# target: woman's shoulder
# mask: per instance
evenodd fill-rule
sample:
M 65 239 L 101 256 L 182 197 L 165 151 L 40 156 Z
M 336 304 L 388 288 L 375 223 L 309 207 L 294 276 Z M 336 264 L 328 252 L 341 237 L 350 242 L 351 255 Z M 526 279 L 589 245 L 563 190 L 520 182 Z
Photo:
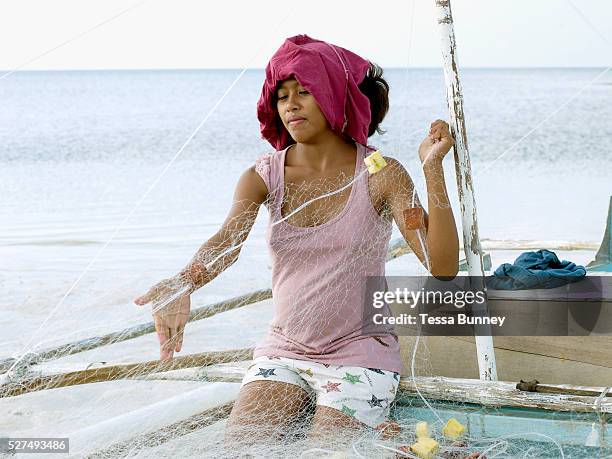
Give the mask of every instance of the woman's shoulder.
M 382 155 L 387 165 L 386 168 L 388 168 L 388 170 L 399 170 L 403 168 L 403 166 L 399 160 L 392 156 L 384 155 Z
M 392 156 L 382 155 L 387 165 L 379 171 L 369 176 L 369 183 L 370 193 L 374 196 L 382 199 L 390 196 L 404 189 L 410 189 L 412 186 L 412 180 L 409 173 L 403 165 L 400 160 Z
M 269 175 L 270 169 L 270 161 L 272 154 L 267 153 L 260 156 L 256 159 L 254 164 L 252 167 L 262 178 Z
M 383 154 L 382 156 L 386 164 L 382 169 L 375 173 L 370 176 L 370 180 L 371 179 L 382 181 L 387 181 L 395 179 L 399 177 L 406 178 L 411 178 L 408 172 L 401 162 L 397 158 Z
M 264 181 L 269 192 L 273 188 L 272 185 L 274 178 L 272 177 L 273 169 L 273 163 L 279 156 L 283 152 L 277 151 L 271 151 L 263 154 L 256 158 L 254 163 L 251 167 L 254 172 Z
M 381 170 L 387 169 L 388 170 L 398 170 L 403 168 L 399 160 L 392 156 L 386 154 L 379 149 L 375 146 L 371 145 L 367 145 L 364 150 L 364 155 L 366 157 L 378 151 L 382 156 L 386 163 L 386 167 Z

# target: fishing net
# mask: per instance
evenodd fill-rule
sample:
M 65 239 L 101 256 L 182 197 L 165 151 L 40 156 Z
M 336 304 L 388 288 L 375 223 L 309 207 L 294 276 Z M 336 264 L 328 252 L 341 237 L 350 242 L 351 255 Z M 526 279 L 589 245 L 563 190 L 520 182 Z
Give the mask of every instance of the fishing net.
M 254 154 L 246 161 L 225 138 L 237 112 L 249 113 L 254 105 L 244 94 L 254 94 L 262 75 L 249 76 L 255 83 L 228 104 L 233 107 L 198 142 L 204 152 L 185 151 L 186 161 L 175 164 L 159 194 L 152 193 L 142 206 L 137 227 L 122 240 L 109 230 L 78 241 L 78 245 L 93 245 L 95 252 L 71 253 L 75 241 L 55 239 L 50 243 L 65 246 L 65 252 L 47 252 L 41 242 L 37 267 L 53 277 L 58 266 L 71 264 L 57 285 L 18 280 L 6 290 L 21 290 L 20 300 L 3 308 L 6 330 L 20 322 L 23 332 L 3 340 L 0 365 L 0 437 L 69 437 L 72 455 L 104 458 L 127 457 L 465 457 L 478 451 L 488 457 L 612 457 L 604 442 L 610 434 L 606 389 L 597 396 L 569 395 L 557 398 L 557 410 L 543 410 L 533 398 L 514 405 L 501 396 L 514 390 L 513 385 L 498 383 L 488 390 L 464 380 L 439 378 L 434 354 L 453 351 L 426 336 L 400 336 L 403 374 L 365 407 L 385 406 L 390 418 L 370 428 L 356 421 L 357 408 L 341 398 L 333 411 L 317 408 L 315 392 L 295 385 L 268 385 L 263 381 L 246 384 L 242 412 L 229 417 L 241 390 L 240 383 L 252 364 L 253 349 L 274 326 L 303 344 L 320 340 L 333 328 L 362 331 L 362 311 L 349 315 L 339 306 L 364 283 L 364 266 L 386 263 L 387 275 L 428 275 L 432 268 L 416 209 L 447 211 L 455 201 L 452 168 L 429 170 L 425 179 L 420 161 L 403 156 L 402 151 L 415 152 L 426 128 L 407 133 L 405 126 L 426 126 L 419 113 L 445 113 L 440 77 L 418 76 L 428 82 L 420 92 L 409 93 L 406 81 L 397 81 L 398 97 L 391 100 L 403 115 L 389 121 L 391 137 L 375 137 L 373 142 L 392 157 L 397 151 L 413 182 L 405 181 L 406 170 L 391 163 L 375 174 L 357 172 L 350 161 L 328 175 L 291 176 L 282 186 L 268 190 L 268 199 L 261 207 L 240 199 L 232 204 L 240 215 L 226 220 L 227 233 L 216 233 L 232 192 L 227 184 L 253 163 Z M 201 113 L 200 103 L 213 108 L 215 81 L 226 82 L 226 75 L 215 74 L 211 82 L 187 76 L 190 96 L 178 113 L 161 106 L 172 116 L 164 121 L 175 137 L 151 133 L 151 142 L 134 151 L 115 143 L 108 147 L 128 156 L 155 145 L 168 152 L 188 136 L 176 126 L 195 122 L 180 115 L 184 112 Z M 312 283 L 295 283 L 292 292 L 284 292 L 290 316 L 270 324 L 276 318 L 267 248 L 268 218 L 276 231 L 275 266 L 296 266 L 296 272 L 319 273 Z M 132 173 L 116 178 L 112 167 L 93 202 L 124 200 L 122 184 L 136 182 L 144 175 L 158 176 L 163 167 L 146 157 Z M 319 392 L 368 383 L 378 367 L 340 374 L 338 382 L 319 382 Z M 160 279 L 160 300 L 153 303 L 154 320 L 130 301 Z M 61 202 L 76 194 L 87 194 L 102 178 L 91 174 L 81 187 L 64 188 Z M 394 213 L 381 197 L 390 182 L 401 205 Z M 389 231 L 393 217 L 414 228 L 406 232 L 411 248 L 403 242 L 403 235 Z M 375 220 L 350 218 L 355 203 L 369 206 Z M 161 215 L 162 230 L 143 240 L 139 233 Z M 203 238 L 210 242 L 191 262 L 195 268 L 178 273 Z M 476 365 L 473 343 L 460 357 L 470 369 Z M 138 130 L 146 120 L 137 115 L 133 126 L 126 117 L 126 130 Z M 181 240 L 168 240 L 166 232 L 181 227 Z M 101 268 L 92 276 L 84 276 L 93 258 Z M 434 105 L 419 102 L 424 91 L 431 95 Z M 157 359 L 158 339 L 165 343 L 161 361 Z M 62 164 L 49 175 L 60 176 L 68 166 Z M 330 261 L 330 255 L 339 247 L 345 255 Z M 302 248 L 308 238 L 317 242 L 308 251 Z M 275 203 L 280 203 L 280 214 L 267 213 Z M 473 118 L 488 129 L 489 118 Z M 179 207 L 187 200 L 198 203 L 193 208 Z M 206 228 L 210 239 L 189 225 Z M 546 155 L 551 149 L 545 143 L 537 153 Z M 493 144 L 487 154 L 496 154 L 501 144 Z M 220 164 L 218 150 L 227 156 L 227 164 Z M 46 203 L 44 190 L 38 193 L 42 208 Z M 203 280 L 210 283 L 187 296 Z M 212 214 L 193 223 L 193 215 Z M 104 219 L 91 212 L 88 222 Z M 161 246 L 153 259 L 144 255 Z M 103 129 L 95 134 L 104 139 L 109 134 Z M 39 137 L 28 152 L 41 147 Z M 101 248 L 95 242 L 112 236 Z M 316 238 L 316 231 L 326 231 L 327 237 Z M 72 145 L 70 137 L 57 145 Z M 166 100 L 174 101 L 171 87 Z M 67 146 L 61 154 L 74 154 Z M 128 265 L 119 270 L 117 260 Z M 66 132 L 83 126 L 68 126 Z

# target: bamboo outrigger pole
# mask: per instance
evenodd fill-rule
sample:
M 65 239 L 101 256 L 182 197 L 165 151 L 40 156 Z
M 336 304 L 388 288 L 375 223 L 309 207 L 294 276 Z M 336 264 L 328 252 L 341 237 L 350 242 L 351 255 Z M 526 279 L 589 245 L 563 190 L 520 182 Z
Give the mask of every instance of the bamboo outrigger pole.
M 450 116 L 450 128 L 455 140 L 454 152 L 456 173 L 462 220 L 464 249 L 469 276 L 479 276 L 480 280 L 484 278 L 482 251 L 478 234 L 476 206 L 471 175 L 471 168 L 463 108 L 463 99 L 458 70 L 455 38 L 450 0 L 435 0 L 436 21 L 440 32 L 443 63 L 447 93 L 447 100 Z M 485 380 L 497 380 L 497 373 L 493 342 L 492 336 L 481 336 L 475 335 L 480 379 Z M 485 303 L 483 311 L 478 311 L 479 314 L 488 313 Z M 484 288 L 484 283 L 480 287 Z

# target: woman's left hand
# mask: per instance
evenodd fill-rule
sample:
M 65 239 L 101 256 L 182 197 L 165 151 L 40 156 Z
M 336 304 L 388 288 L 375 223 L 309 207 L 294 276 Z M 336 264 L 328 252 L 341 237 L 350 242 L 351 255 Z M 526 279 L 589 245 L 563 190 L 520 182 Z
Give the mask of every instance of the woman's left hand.
M 441 162 L 445 156 L 455 143 L 450 131 L 448 123 L 442 120 L 437 120 L 431 123 L 429 134 L 422 142 L 419 148 L 419 156 L 424 166 L 426 162 L 434 161 Z

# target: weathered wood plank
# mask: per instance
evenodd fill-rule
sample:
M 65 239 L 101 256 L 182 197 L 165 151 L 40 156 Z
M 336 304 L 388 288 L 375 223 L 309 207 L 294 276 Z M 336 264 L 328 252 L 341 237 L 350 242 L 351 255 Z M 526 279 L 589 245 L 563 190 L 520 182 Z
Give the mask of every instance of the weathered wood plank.
M 602 402 L 600 406 L 595 406 L 596 397 L 565 394 L 547 394 L 521 391 L 515 388 L 516 383 L 496 381 L 487 382 L 469 379 L 434 377 L 430 378 L 420 377 L 413 380 L 404 377 L 400 382 L 400 390 L 403 395 L 417 396 L 416 386 L 425 398 L 429 399 L 476 404 L 488 407 L 510 407 L 533 408 L 557 411 L 576 412 L 612 413 L 612 401 L 608 398 Z M 606 388 L 598 388 L 600 393 Z M 571 386 L 564 385 L 565 390 Z
M 611 368 L 612 370 L 612 336 L 607 336 L 535 337 L 528 336 L 524 337 L 495 337 L 494 340 L 496 348 L 517 352 L 533 354 L 560 359 L 570 362 L 573 361 Z
M 609 367 L 612 341 L 610 337 L 593 336 L 595 337 L 495 337 L 496 354 L 499 365 L 499 375 L 501 380 L 514 381 L 536 379 L 545 384 L 562 384 L 604 386 L 612 384 L 612 366 Z M 422 362 L 426 362 L 428 375 L 437 375 L 446 377 L 475 378 L 478 374 L 474 337 L 425 336 L 420 338 L 421 342 L 417 359 L 417 368 L 422 368 Z M 406 368 L 410 367 L 414 342 L 414 336 L 399 336 L 403 361 Z
M 570 337 L 562 336 L 555 337 L 551 336 L 536 336 L 514 337 L 494 337 L 494 344 L 496 349 L 517 352 L 516 361 L 520 360 L 519 354 L 529 354 L 561 360 L 568 362 L 580 362 L 605 367 L 612 369 L 612 336 L 575 336 Z M 458 358 L 460 353 L 465 352 L 465 348 L 456 348 L 458 340 L 471 346 L 474 350 L 474 338 L 469 336 L 454 336 L 452 337 L 436 337 L 438 341 L 442 341 L 440 345 L 428 343 L 435 341 L 432 337 L 421 337 L 425 344 L 436 346 L 430 350 L 434 354 L 440 350 L 445 350 L 445 354 L 450 358 Z M 404 344 L 411 349 L 408 336 Z M 429 357 L 436 358 L 436 354 Z
M 516 382 L 492 381 L 483 381 L 476 379 L 436 377 L 417 377 L 413 380 L 410 376 L 402 376 L 400 380 L 399 396 L 418 397 L 416 386 L 423 396 L 430 400 L 439 400 L 480 405 L 493 408 L 506 407 L 516 407 L 535 408 L 554 411 L 573 412 L 612 413 L 612 397 L 605 397 L 596 406 L 597 396 L 575 395 L 587 392 L 601 394 L 607 388 L 595 386 L 576 386 L 565 384 L 560 385 L 550 384 L 545 385 L 551 390 L 558 390 L 562 394 L 550 393 L 526 392 L 516 389 Z M 245 361 L 211 366 L 191 372 L 191 376 L 197 380 L 232 382 L 241 382 L 250 361 Z M 188 375 L 182 374 L 176 379 L 187 379 Z M 156 377 L 152 374 L 150 378 Z
M 596 391 L 598 390 L 582 387 L 567 387 L 553 386 L 541 384 L 536 380 L 531 381 L 522 381 L 516 384 L 516 388 L 522 391 L 535 392 L 551 394 L 559 394 L 572 395 L 587 396 L 599 398 L 608 397 L 612 397 L 609 386 L 602 391 Z
M 10 382 L 0 385 L 0 398 L 15 396 L 34 391 L 83 384 L 132 378 L 152 373 L 157 373 L 191 367 L 200 367 L 243 359 L 252 357 L 253 348 L 245 348 L 226 351 L 207 352 L 178 357 L 165 361 L 156 360 L 131 364 L 111 365 L 98 368 L 82 370 L 73 372 L 22 379 L 15 382 Z

